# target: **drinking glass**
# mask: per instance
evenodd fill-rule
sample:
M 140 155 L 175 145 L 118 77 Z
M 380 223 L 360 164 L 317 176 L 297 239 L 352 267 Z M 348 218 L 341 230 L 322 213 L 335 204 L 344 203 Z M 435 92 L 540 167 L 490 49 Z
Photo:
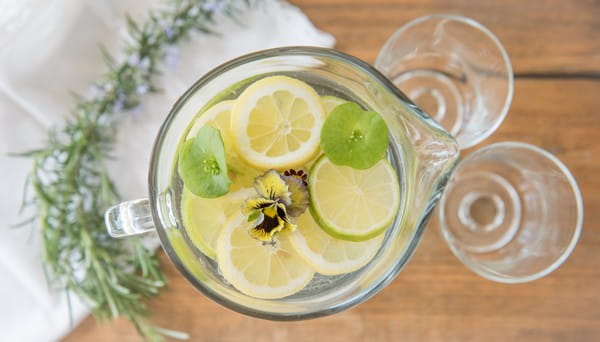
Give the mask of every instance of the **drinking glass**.
M 455 140 L 441 127 L 412 103 L 398 89 L 373 67 L 354 57 L 329 49 L 306 47 L 287 47 L 256 52 L 233 60 L 211 71 L 191 87 L 175 104 L 158 133 L 149 167 L 149 198 L 120 204 L 108 210 L 105 217 L 108 230 L 112 236 L 121 237 L 153 231 L 157 232 L 163 248 L 176 267 L 193 286 L 213 300 L 233 310 L 249 315 L 272 320 L 294 320 L 312 318 L 332 314 L 357 304 L 373 296 L 397 275 L 413 253 L 429 218 L 456 163 L 460 150 Z M 293 295 L 278 299 L 260 299 L 245 295 L 228 284 L 220 274 L 216 263 L 198 250 L 187 236 L 181 217 L 180 208 L 182 184 L 175 171 L 177 149 L 188 125 L 202 108 L 218 101 L 236 98 L 243 89 L 258 79 L 276 74 L 288 75 L 309 83 L 319 92 L 331 94 L 360 103 L 364 107 L 378 112 L 386 121 L 389 131 L 388 159 L 396 171 L 400 185 L 400 207 L 393 222 L 388 229 L 382 246 L 370 263 L 356 272 L 337 276 L 316 275 L 308 287 Z
M 508 55 L 497 37 L 485 27 L 472 19 L 453 15 L 432 15 L 416 19 L 398 29 L 388 40 L 378 55 L 375 66 L 415 103 L 450 132 L 457 140 L 462 149 L 473 146 L 485 139 L 500 125 L 508 111 L 513 93 L 513 77 L 512 68 Z
M 571 173 L 555 156 L 535 146 L 514 142 L 504 142 L 487 146 L 474 152 L 459 163 L 442 197 L 438 211 L 441 232 L 454 254 L 469 268 L 485 278 L 503 283 L 519 283 L 535 280 L 551 272 L 564 262 L 574 248 L 580 234 L 583 217 L 581 194 Z

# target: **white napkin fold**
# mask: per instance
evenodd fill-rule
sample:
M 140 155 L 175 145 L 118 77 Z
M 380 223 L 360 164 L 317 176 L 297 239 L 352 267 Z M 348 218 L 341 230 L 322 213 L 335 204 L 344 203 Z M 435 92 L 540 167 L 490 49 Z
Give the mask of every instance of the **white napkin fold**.
M 124 13 L 142 19 L 148 9 L 157 6 L 158 1 L 129 0 L 113 0 L 101 2 L 90 0 L 15 0 L 0 2 L 0 119 L 0 263 L 0 341 L 55 341 L 71 330 L 65 294 L 49 291 L 42 269 L 40 236 L 37 230 L 28 228 L 10 229 L 10 225 L 18 221 L 17 214 L 25 178 L 31 167 L 30 160 L 10 157 L 6 153 L 22 151 L 41 146 L 46 138 L 48 128 L 61 125 L 72 106 L 69 90 L 84 91 L 105 69 L 97 46 L 100 42 L 111 51 L 118 51 L 118 43 L 125 30 Z M 256 50 L 285 45 L 308 45 L 330 47 L 335 43 L 333 37 L 317 30 L 300 10 L 284 2 L 265 0 L 259 6 L 242 12 L 238 21 L 220 17 L 215 27 L 218 36 L 195 35 L 170 55 L 159 85 L 165 92 L 145 96 L 141 110 L 122 116 L 116 149 L 117 161 L 110 166 L 120 193 L 126 198 L 147 197 L 146 178 L 151 147 L 159 127 L 176 98 L 208 70 L 229 59 Z M 89 312 L 78 298 L 71 298 L 75 324 Z

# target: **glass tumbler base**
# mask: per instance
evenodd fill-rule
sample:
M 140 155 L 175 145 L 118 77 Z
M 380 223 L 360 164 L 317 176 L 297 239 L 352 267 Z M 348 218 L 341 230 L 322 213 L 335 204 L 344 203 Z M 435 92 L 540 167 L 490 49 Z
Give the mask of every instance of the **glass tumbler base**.
M 466 250 L 477 253 L 487 253 L 500 249 L 510 243 L 515 236 L 520 226 L 522 213 L 521 202 L 515 188 L 504 178 L 494 173 L 488 172 L 479 172 L 462 176 L 457 180 L 453 181 L 447 190 L 445 204 L 442 208 L 444 217 L 448 224 L 448 233 L 456 245 Z
M 411 99 L 418 106 L 423 110 L 454 136 L 460 132 L 463 121 L 463 114 L 466 108 L 459 90 L 455 84 L 457 81 L 447 74 L 440 71 L 430 70 L 411 70 L 401 74 L 393 80 L 393 83 Z

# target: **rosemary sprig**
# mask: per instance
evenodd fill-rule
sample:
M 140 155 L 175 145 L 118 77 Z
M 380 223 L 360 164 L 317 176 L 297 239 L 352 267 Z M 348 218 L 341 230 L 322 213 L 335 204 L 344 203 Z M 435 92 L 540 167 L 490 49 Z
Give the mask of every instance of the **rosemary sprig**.
M 119 62 L 103 50 L 108 70 L 101 79 L 93 84 L 93 95 L 87 97 L 76 95 L 73 115 L 62 129 L 50 130 L 47 145 L 40 149 L 23 154 L 33 159 L 33 167 L 26 185 L 25 207 L 32 208 L 33 216 L 40 223 L 43 240 L 45 266 L 51 284 L 57 288 L 80 296 L 90 303 L 94 315 L 99 319 L 112 319 L 123 316 L 130 320 L 145 339 L 159 342 L 165 334 L 177 338 L 177 333 L 156 327 L 146 320 L 149 313 L 145 299 L 156 295 L 165 282 L 157 258 L 135 238 L 126 245 L 123 241 L 112 240 L 106 233 L 103 218 L 105 209 L 120 200 L 104 164 L 112 151 L 118 113 L 138 106 L 140 95 L 157 90 L 152 83 L 161 62 L 172 48 L 192 31 L 210 33 L 216 15 L 235 16 L 241 6 L 250 6 L 250 0 L 171 0 L 164 9 L 151 12 L 148 19 L 140 25 L 128 18 L 129 38 L 124 47 L 124 58 Z

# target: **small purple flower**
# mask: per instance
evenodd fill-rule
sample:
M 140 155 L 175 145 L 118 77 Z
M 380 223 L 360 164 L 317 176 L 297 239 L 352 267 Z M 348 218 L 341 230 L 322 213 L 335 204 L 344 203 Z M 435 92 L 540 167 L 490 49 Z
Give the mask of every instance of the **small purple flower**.
M 125 102 L 125 96 L 121 93 L 120 92 L 117 96 L 113 105 L 113 112 L 120 112 L 123 110 Z
M 192 6 L 188 12 L 188 15 L 192 17 L 193 17 L 199 14 L 199 8 L 195 6 L 193 8 Z
M 136 92 L 139 96 L 140 95 L 147 93 L 149 89 L 149 86 L 146 84 L 141 84 L 136 87 Z
M 160 21 L 159 19 L 159 24 L 162 28 L 167 38 L 170 39 L 174 36 L 174 31 L 172 27 L 163 19 L 161 19 Z
M 225 3 L 224 1 L 212 0 L 213 1 L 208 1 L 202 5 L 202 9 L 207 12 L 217 12 L 221 10 L 225 7 Z
M 175 69 L 179 65 L 180 57 L 180 53 L 178 48 L 172 45 L 166 47 L 165 54 L 165 62 L 166 66 L 170 69 Z
M 140 56 L 136 53 L 132 53 L 127 59 L 127 61 L 128 65 L 133 66 L 137 66 L 140 62 Z
M 144 70 L 142 71 L 147 71 L 149 68 L 151 64 L 149 57 L 145 56 L 140 60 L 139 65 L 140 69 Z

